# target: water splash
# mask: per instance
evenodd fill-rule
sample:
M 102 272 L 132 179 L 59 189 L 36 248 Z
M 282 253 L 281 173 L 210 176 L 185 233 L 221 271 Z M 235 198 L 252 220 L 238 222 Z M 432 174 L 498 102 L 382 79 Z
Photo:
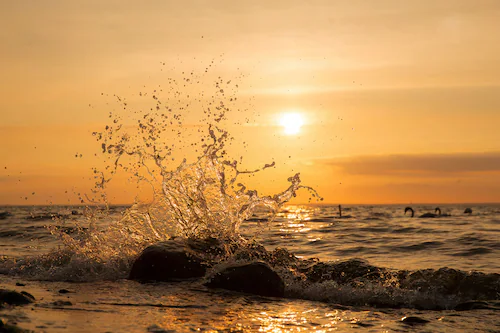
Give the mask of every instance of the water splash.
M 245 170 L 240 167 L 243 158 L 235 159 L 229 157 L 225 148 L 236 141 L 226 129 L 229 113 L 247 111 L 236 105 L 239 76 L 236 80 L 223 80 L 220 76 L 212 82 L 212 92 L 208 95 L 202 83 L 204 77 L 191 72 L 180 80 L 167 79 L 167 88 L 155 87 L 151 93 L 140 92 L 133 99 L 137 105 L 120 96 L 113 95 L 120 109 L 109 113 L 110 124 L 106 125 L 103 131 L 93 133 L 105 158 L 105 167 L 93 169 L 95 184 L 91 194 L 81 198 L 82 202 L 101 205 L 97 208 L 87 208 L 85 215 L 88 226 L 79 228 L 76 234 L 68 235 L 52 226 L 51 232 L 60 237 L 63 245 L 60 249 L 39 258 L 21 260 L 11 265 L 10 271 L 43 279 L 84 280 L 119 278 L 125 277 L 134 258 L 147 245 L 174 237 L 204 239 L 208 237 L 245 243 L 245 239 L 239 233 L 240 225 L 252 215 L 256 207 L 266 207 L 269 211 L 271 221 L 283 205 L 296 195 L 297 191 L 302 188 L 308 190 L 312 197 L 320 198 L 314 189 L 300 184 L 300 177 L 298 173 L 288 178 L 290 185 L 281 192 L 273 195 L 260 195 L 257 190 L 248 188 L 242 178 L 275 166 L 274 162 L 253 170 Z M 126 173 L 132 181 L 150 188 L 151 200 L 146 202 L 137 200 L 118 220 L 110 220 L 107 188 L 118 173 Z M 202 115 L 197 119 L 193 114 Z

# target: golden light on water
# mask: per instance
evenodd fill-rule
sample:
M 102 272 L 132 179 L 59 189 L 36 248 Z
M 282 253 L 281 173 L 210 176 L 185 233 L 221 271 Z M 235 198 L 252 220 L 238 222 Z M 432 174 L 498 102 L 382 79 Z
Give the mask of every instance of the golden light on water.
M 297 134 L 300 132 L 302 125 L 303 127 L 304 121 L 302 115 L 298 113 L 294 112 L 287 112 L 282 115 L 279 120 L 279 124 L 283 127 L 284 133 L 287 135 L 292 135 Z

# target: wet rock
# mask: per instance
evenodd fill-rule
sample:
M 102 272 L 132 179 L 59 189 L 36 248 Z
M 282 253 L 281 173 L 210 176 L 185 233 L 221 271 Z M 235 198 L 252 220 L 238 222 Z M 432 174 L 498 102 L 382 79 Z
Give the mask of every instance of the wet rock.
M 401 322 L 407 325 L 413 326 L 416 325 L 423 325 L 430 322 L 428 320 L 415 316 L 409 316 L 407 317 L 403 317 L 401 320 Z
M 72 292 L 66 289 L 61 289 L 58 291 L 60 294 L 65 294 L 70 293 Z
M 268 262 L 272 261 L 272 255 L 266 250 L 264 246 L 258 243 L 253 242 L 248 244 L 247 244 L 236 249 L 234 254 L 233 259 L 241 261 L 263 261 Z
M 426 292 L 437 292 L 446 295 L 454 295 L 459 294 L 461 297 L 471 299 L 483 299 L 488 300 L 497 299 L 500 292 L 500 274 L 493 273 L 489 274 L 478 272 L 466 272 L 445 267 L 437 270 L 431 269 L 420 270 L 409 273 L 405 276 L 401 276 L 400 284 L 401 288 L 410 289 Z
M 311 266 L 308 270 L 304 272 L 310 282 L 322 282 L 328 280 L 333 280 L 340 284 L 347 283 L 362 279 L 367 280 L 379 280 L 381 276 L 385 271 L 384 269 L 370 265 L 365 261 L 357 259 L 352 259 L 340 262 L 330 263 L 319 262 Z
M 170 240 L 151 245 L 145 249 L 134 262 L 131 271 L 129 275 L 129 279 L 143 281 L 143 282 L 152 281 L 169 281 L 201 277 L 205 275 L 208 266 L 200 253 L 203 247 L 200 242 L 191 241 L 191 246 L 188 242 L 180 240 Z
M 20 293 L 16 291 L 3 289 L 0 289 L 0 303 L 5 303 L 11 305 L 23 305 L 31 303 L 33 303 L 34 299 L 34 297 L 26 292 Z M 28 294 L 29 296 L 25 295 Z
M 258 261 L 249 263 L 229 266 L 209 278 L 205 285 L 212 288 L 218 288 L 242 292 L 265 296 L 283 297 L 285 285 L 280 276 L 266 263 Z

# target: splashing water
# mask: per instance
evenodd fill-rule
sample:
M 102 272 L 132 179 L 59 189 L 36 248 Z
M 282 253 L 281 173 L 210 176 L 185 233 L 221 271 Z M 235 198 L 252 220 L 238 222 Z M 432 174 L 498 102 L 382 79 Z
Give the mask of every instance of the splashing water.
M 11 265 L 11 272 L 32 276 L 38 279 L 63 280 L 82 280 L 122 278 L 126 275 L 135 256 L 147 245 L 174 237 L 203 239 L 209 237 L 243 243 L 247 241 L 239 234 L 239 228 L 243 221 L 251 216 L 257 207 L 268 207 L 271 221 L 281 207 L 294 196 L 299 189 L 306 188 L 312 196 L 321 199 L 314 189 L 301 185 L 298 173 L 288 179 L 290 186 L 276 195 L 260 196 L 256 190 L 247 188 L 239 178 L 276 166 L 274 162 L 254 170 L 240 170 L 238 161 L 227 157 L 226 146 L 235 140 L 223 127 L 228 121 L 227 114 L 231 111 L 242 112 L 235 104 L 238 84 L 218 78 L 214 81 L 214 92 L 207 101 L 204 90 L 194 88 L 202 82 L 203 77 L 191 73 L 181 80 L 168 79 L 168 90 L 157 86 L 151 94 L 140 92 L 138 97 L 154 103 L 146 112 L 132 108 L 125 98 L 114 95 L 120 106 L 120 112 L 108 114 L 113 123 L 106 126 L 104 131 L 93 133 L 100 145 L 106 161 L 105 169 L 94 168 L 95 185 L 91 197 L 86 196 L 87 202 L 108 206 L 106 187 L 120 170 L 127 173 L 135 182 L 148 185 L 152 193 L 151 202 L 137 202 L 124 212 L 121 219 L 103 225 L 100 221 L 108 219 L 106 209 L 87 208 L 85 215 L 88 223 L 88 228 L 79 227 L 77 235 L 68 235 L 51 226 L 51 232 L 61 238 L 63 246 L 56 251 L 37 258 L 19 260 Z M 187 150 L 199 155 L 191 162 L 183 155 Z M 192 119 L 190 112 L 197 109 L 203 111 L 203 117 Z M 180 164 L 174 165 L 178 155 L 182 157 Z M 161 97 L 163 90 L 167 90 L 166 101 Z M 185 125 L 186 119 L 196 124 Z M 201 91 L 196 97 L 195 91 Z

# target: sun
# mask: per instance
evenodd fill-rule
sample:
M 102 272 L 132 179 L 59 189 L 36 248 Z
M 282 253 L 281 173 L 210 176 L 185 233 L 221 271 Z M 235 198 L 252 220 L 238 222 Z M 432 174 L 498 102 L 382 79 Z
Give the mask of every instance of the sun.
M 284 113 L 280 118 L 279 123 L 283 128 L 285 134 L 290 135 L 298 134 L 299 133 L 301 128 L 304 123 L 302 116 L 298 113 Z

